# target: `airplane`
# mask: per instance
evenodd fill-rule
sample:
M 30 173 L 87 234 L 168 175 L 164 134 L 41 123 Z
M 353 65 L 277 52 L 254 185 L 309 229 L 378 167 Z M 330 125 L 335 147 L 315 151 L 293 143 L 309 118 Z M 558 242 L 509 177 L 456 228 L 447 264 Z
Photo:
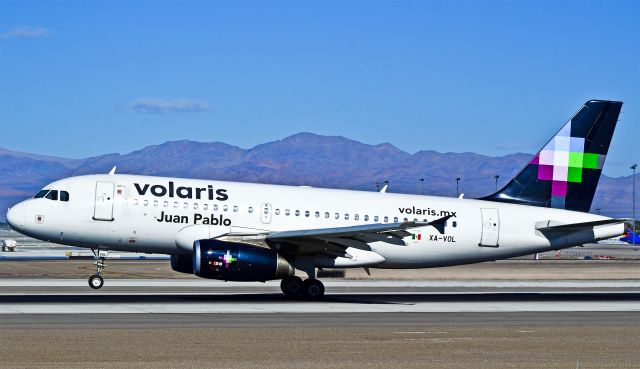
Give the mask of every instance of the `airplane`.
M 562 249 L 623 235 L 625 220 L 588 214 L 623 102 L 602 100 L 587 101 L 534 157 L 500 190 L 484 198 L 471 199 L 346 190 L 120 174 L 114 172 L 65 178 L 47 185 L 33 197 L 8 209 L 7 222 L 18 232 L 41 240 L 92 249 L 95 255 L 96 273 L 87 280 L 92 289 L 102 288 L 109 250 L 169 254 L 173 271 L 226 281 L 256 281 L 279 280 L 282 292 L 289 298 L 319 299 L 325 295 L 324 285 L 316 277 L 316 270 L 326 268 L 407 268 L 433 268 L 491 261 Z M 295 274 L 296 269 L 308 277 L 304 280 Z
M 625 236 L 620 238 L 619 241 L 622 241 L 627 243 L 636 245 L 640 245 L 640 235 L 636 234 L 633 230 L 629 228 L 626 233 Z

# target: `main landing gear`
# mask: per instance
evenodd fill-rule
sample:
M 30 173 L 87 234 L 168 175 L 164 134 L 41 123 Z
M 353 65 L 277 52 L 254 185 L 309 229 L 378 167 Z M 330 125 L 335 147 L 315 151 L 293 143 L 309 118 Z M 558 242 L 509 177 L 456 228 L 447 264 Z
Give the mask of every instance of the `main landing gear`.
M 107 266 L 106 260 L 108 259 L 108 251 L 100 251 L 92 250 L 95 258 L 94 265 L 96 265 L 96 274 L 89 277 L 88 282 L 89 286 L 94 289 L 99 289 L 104 285 L 104 280 L 101 275 L 103 271 Z
M 291 276 L 283 279 L 281 283 L 281 289 L 285 296 L 292 298 L 319 299 L 323 297 L 325 292 L 324 284 L 316 278 L 309 278 L 303 281 L 299 276 Z

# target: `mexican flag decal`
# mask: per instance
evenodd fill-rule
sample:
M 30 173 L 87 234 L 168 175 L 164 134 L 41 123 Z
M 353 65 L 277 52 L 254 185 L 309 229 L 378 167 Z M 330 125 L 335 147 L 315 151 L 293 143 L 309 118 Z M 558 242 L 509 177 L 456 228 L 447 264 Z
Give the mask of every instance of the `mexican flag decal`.
M 417 234 L 412 234 L 412 240 L 421 240 L 421 234 L 419 233 Z

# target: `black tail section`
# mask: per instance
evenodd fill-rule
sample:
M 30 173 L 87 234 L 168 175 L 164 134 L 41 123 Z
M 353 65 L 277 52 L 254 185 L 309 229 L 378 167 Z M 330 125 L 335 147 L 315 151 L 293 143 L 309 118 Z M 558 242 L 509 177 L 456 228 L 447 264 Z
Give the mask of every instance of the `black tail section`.
M 518 174 L 502 190 L 482 199 L 493 201 L 506 202 L 587 212 L 590 208 L 621 108 L 623 102 L 592 100 L 586 103 Z

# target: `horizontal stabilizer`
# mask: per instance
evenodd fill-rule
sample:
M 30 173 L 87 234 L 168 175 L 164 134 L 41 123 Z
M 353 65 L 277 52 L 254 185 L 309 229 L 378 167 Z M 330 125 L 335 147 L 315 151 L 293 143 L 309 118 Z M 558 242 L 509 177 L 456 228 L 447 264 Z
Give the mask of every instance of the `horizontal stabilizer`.
M 537 226 L 536 229 L 540 231 L 565 232 L 574 232 L 576 231 L 592 229 L 593 227 L 614 224 L 619 224 L 628 221 L 628 219 L 620 218 L 616 218 L 612 219 L 608 219 L 596 221 L 577 223 L 566 224 L 556 225 L 549 225 L 552 221 L 544 222 L 548 225 L 544 226 Z

